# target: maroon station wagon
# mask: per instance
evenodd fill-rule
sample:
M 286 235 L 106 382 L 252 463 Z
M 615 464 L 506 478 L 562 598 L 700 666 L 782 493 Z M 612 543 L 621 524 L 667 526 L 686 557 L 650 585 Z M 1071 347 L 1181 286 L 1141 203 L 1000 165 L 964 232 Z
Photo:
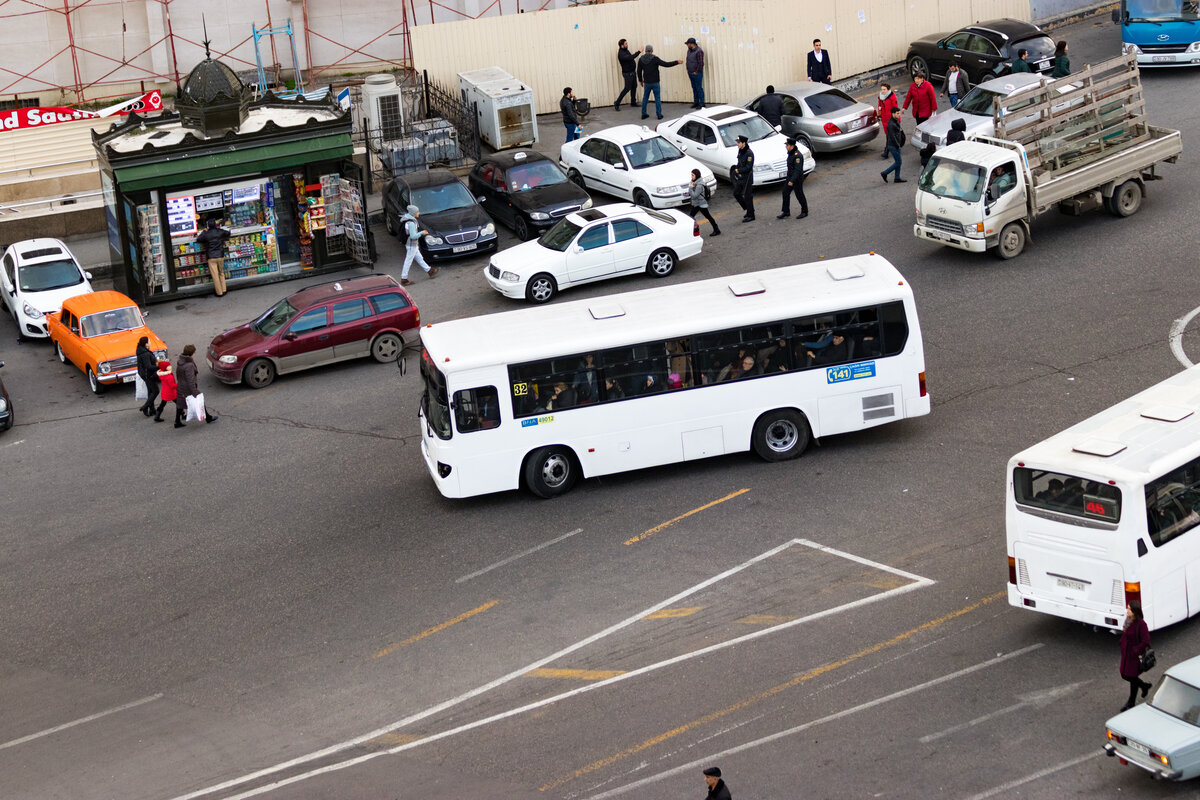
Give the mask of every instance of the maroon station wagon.
M 266 387 L 279 375 L 369 355 L 382 363 L 397 361 L 407 341 L 416 341 L 421 315 L 411 296 L 390 275 L 372 274 L 309 286 L 278 302 L 255 320 L 222 333 L 213 339 L 207 351 L 207 363 L 212 373 L 222 382 L 233 384 L 243 382 L 255 389 Z

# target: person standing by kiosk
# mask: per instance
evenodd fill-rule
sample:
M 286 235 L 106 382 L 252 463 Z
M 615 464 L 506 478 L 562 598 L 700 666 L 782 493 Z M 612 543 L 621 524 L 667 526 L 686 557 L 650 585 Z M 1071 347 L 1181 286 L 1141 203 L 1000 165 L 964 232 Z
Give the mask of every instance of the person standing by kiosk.
M 207 228 L 197 236 L 196 241 L 205 249 L 208 267 L 213 281 L 216 296 L 222 296 L 227 292 L 224 268 L 225 242 L 230 238 L 230 231 L 223 228 L 218 227 L 218 220 L 214 217 L 210 217 L 207 221 Z

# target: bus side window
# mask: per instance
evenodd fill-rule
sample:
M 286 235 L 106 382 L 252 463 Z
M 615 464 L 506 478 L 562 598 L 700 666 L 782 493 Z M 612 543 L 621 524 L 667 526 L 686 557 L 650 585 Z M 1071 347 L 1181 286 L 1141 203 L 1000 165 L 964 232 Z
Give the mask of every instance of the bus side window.
M 1196 459 L 1146 485 L 1147 522 L 1149 533 L 1155 546 L 1160 546 L 1200 525 L 1200 459 Z
M 454 407 L 457 427 L 460 433 L 471 432 L 499 427 L 500 421 L 498 391 L 493 385 L 454 392 Z
M 908 329 L 903 303 L 899 301 L 883 305 L 880 310 L 883 339 L 882 355 L 887 356 L 897 355 L 902 352 L 907 341 Z

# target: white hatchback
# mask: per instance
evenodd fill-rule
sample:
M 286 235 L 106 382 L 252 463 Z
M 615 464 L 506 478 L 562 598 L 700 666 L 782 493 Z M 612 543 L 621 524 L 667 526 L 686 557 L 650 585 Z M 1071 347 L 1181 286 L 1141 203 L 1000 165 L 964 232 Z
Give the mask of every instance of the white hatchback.
M 711 170 L 695 159 L 685 155 L 663 137 L 646 127 L 629 124 L 612 127 L 562 145 L 560 151 L 560 164 L 573 182 L 586 189 L 598 190 L 645 207 L 659 208 L 676 207 L 688 204 L 692 169 L 699 169 L 703 183 L 713 192 L 716 188 L 716 180 Z
M 681 150 L 710 168 L 714 173 L 733 181 L 732 172 L 738 157 L 737 137 L 745 135 L 754 157 L 753 182 L 756 186 L 782 181 L 786 178 L 786 137 L 757 113 L 733 106 L 711 106 L 659 124 L 656 129 Z M 803 156 L 803 171 L 806 176 L 815 169 L 815 161 L 809 149 L 802 142 L 797 145 Z
M 649 209 L 626 203 L 620 203 L 580 211 L 563 218 L 538 239 L 520 244 L 493 255 L 483 274 L 493 289 L 508 297 L 528 300 L 535 303 L 547 303 L 563 288 L 625 275 L 646 273 L 654 277 L 665 277 L 671 274 L 678 262 L 701 252 L 703 240 L 694 221 L 681 211 Z
M 0 259 L 0 290 L 4 303 L 17 325 L 19 338 L 47 338 L 49 334 L 45 317 L 49 314 L 61 311 L 63 301 L 71 297 L 92 292 L 91 274 L 83 270 L 65 244 L 49 237 L 18 242 L 8 247 Z

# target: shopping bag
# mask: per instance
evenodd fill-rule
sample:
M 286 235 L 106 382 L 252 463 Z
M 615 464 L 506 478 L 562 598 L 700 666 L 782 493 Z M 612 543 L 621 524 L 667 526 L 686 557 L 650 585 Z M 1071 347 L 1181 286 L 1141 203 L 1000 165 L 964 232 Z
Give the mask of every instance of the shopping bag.
M 135 400 L 148 400 L 148 388 L 146 383 L 139 373 L 135 377 Z
M 205 421 L 206 415 L 205 416 L 204 396 L 202 392 L 194 396 L 188 396 L 186 400 L 187 410 L 185 421 Z

